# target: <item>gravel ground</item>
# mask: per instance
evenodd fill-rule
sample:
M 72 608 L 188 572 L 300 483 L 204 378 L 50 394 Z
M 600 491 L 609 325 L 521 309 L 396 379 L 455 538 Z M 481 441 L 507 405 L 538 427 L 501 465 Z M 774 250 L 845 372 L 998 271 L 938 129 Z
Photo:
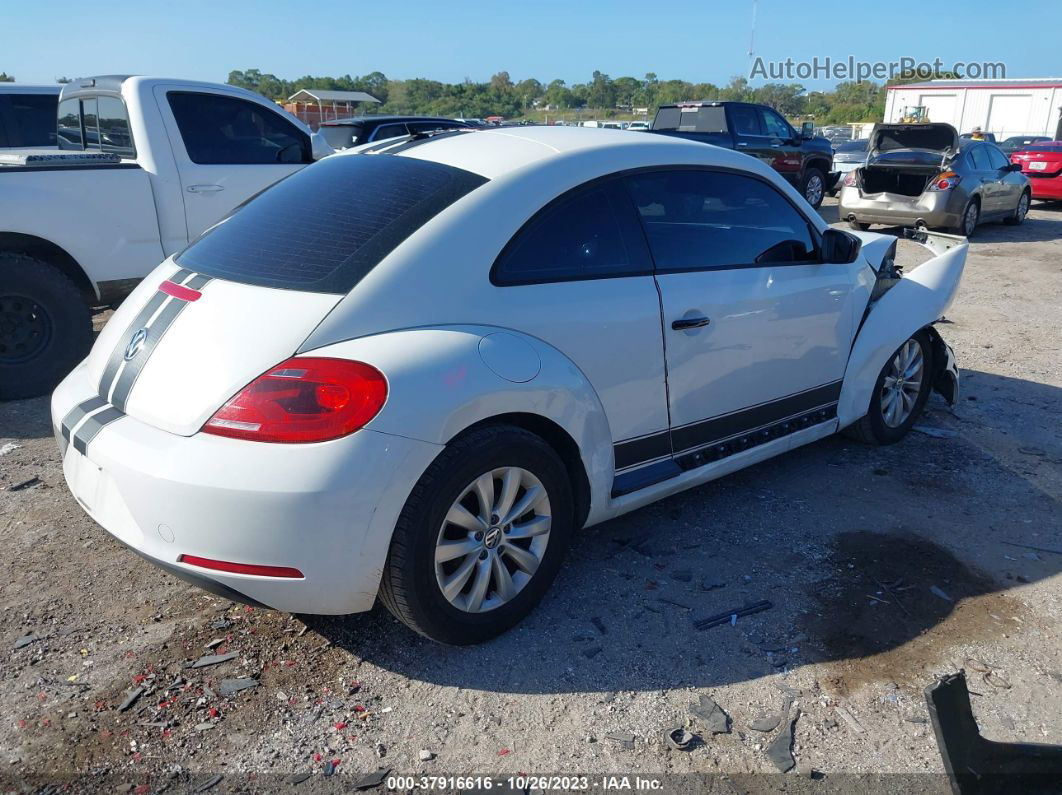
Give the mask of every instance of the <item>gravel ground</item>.
M 1062 549 L 1062 205 L 1040 205 L 1023 227 L 984 226 L 972 244 L 961 291 L 942 331 L 963 369 L 962 400 L 952 411 L 935 396 L 919 431 L 892 448 L 866 448 L 841 437 L 828 439 L 581 533 L 555 586 L 531 619 L 500 639 L 476 648 L 441 648 L 412 635 L 381 610 L 336 620 L 254 610 L 212 597 L 161 572 L 124 549 L 86 517 L 66 489 L 44 399 L 0 404 L 0 743 L 0 778 L 82 776 L 74 788 L 137 788 L 141 792 L 180 786 L 260 789 L 313 774 L 312 783 L 349 788 L 361 775 L 383 768 L 404 774 L 543 773 L 776 773 L 766 749 L 795 717 L 792 776 L 818 771 L 829 782 L 849 774 L 938 773 L 942 767 L 921 690 L 939 675 L 966 668 L 982 733 L 994 739 L 1062 744 L 1062 555 L 1034 552 L 1005 542 Z M 698 632 L 694 620 L 758 600 L 770 600 L 770 610 Z M 701 738 L 686 752 L 669 749 L 664 733 L 682 725 Z M 724 728 L 691 711 L 707 695 L 730 717 Z M 923 249 L 904 240 L 899 259 L 908 264 L 925 258 Z M 937 776 L 922 780 L 931 791 L 947 791 Z M 234 679 L 257 685 L 226 695 Z M 836 204 L 828 199 L 822 215 L 836 222 Z M 209 654 L 222 660 L 189 668 Z

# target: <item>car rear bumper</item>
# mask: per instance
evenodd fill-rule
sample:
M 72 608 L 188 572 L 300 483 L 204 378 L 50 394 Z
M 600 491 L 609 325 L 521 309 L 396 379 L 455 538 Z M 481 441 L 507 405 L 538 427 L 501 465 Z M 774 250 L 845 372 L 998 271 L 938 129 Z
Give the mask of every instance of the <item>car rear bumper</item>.
M 82 364 L 63 381 L 52 396 L 52 415 L 63 456 L 63 469 L 69 488 L 89 515 L 114 537 L 160 567 L 225 597 L 292 612 L 340 614 L 369 610 L 374 602 L 394 525 L 411 489 L 441 446 L 364 429 L 341 439 L 315 444 L 275 444 L 248 442 L 199 433 L 184 438 L 126 416 L 109 423 L 86 445 L 67 444 L 58 428 L 63 418 L 95 391 Z M 182 554 L 211 560 L 298 569 L 302 577 L 263 576 L 219 571 L 182 562 Z
M 1029 182 L 1031 189 L 1031 194 L 1034 199 L 1062 199 L 1062 176 L 1058 176 L 1053 178 L 1035 178 L 1026 173 L 1026 176 L 1030 176 Z
M 857 186 L 842 187 L 839 198 L 839 215 L 842 220 L 854 220 L 861 223 L 871 223 L 887 225 L 914 226 L 921 222 L 931 228 L 954 227 L 959 225 L 965 204 L 965 195 L 954 191 L 928 192 L 914 198 L 892 193 L 862 194 Z

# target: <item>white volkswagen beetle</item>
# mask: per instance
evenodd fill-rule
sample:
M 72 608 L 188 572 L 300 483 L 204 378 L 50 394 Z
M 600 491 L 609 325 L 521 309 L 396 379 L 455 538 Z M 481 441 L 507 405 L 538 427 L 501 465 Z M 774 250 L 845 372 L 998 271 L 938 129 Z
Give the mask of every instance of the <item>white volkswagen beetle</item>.
M 237 600 L 293 612 L 340 614 L 369 610 L 378 595 L 399 619 L 430 638 L 456 644 L 478 642 L 506 630 L 530 611 L 555 578 L 573 532 L 846 428 L 869 443 L 895 443 L 910 429 L 934 385 L 953 401 L 959 384 L 952 354 L 934 329 L 956 290 L 966 256 L 965 240 L 938 234 L 923 239 L 939 255 L 903 276 L 893 266 L 894 238 L 832 230 L 771 168 L 743 154 L 671 138 L 569 128 L 523 128 L 440 133 L 391 140 L 323 160 L 266 191 L 153 272 L 112 317 L 90 354 L 53 393 L 52 410 L 70 489 L 88 513 L 113 536 L 170 572 Z

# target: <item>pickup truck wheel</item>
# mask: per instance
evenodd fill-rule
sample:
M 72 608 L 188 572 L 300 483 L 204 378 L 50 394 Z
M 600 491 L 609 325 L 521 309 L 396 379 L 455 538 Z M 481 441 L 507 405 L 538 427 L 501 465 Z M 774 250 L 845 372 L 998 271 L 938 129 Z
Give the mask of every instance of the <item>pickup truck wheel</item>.
M 0 253 L 0 400 L 28 398 L 48 393 L 89 351 L 92 341 L 92 326 L 90 310 L 77 287 L 69 278 L 53 266 L 25 255 L 14 253 Z
M 869 229 L 870 225 L 869 223 L 864 223 L 852 220 L 848 222 L 850 227 L 854 230 L 861 231 L 865 231 Z
M 804 174 L 803 183 L 803 194 L 805 198 L 812 207 L 817 208 L 821 205 L 825 192 L 825 176 L 823 172 L 816 168 L 808 168 Z

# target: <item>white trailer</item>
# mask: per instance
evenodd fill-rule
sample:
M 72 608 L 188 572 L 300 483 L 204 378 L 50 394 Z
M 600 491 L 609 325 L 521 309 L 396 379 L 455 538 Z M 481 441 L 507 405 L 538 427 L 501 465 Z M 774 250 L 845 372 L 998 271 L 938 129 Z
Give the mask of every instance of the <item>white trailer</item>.
M 979 125 L 985 133 L 993 133 L 999 142 L 1011 136 L 1028 135 L 1042 135 L 1057 139 L 1062 138 L 1062 78 L 1038 79 L 966 80 L 940 80 L 887 87 L 884 122 L 899 123 L 906 112 L 917 106 L 925 107 L 929 121 L 949 123 L 961 132 L 968 132 Z

